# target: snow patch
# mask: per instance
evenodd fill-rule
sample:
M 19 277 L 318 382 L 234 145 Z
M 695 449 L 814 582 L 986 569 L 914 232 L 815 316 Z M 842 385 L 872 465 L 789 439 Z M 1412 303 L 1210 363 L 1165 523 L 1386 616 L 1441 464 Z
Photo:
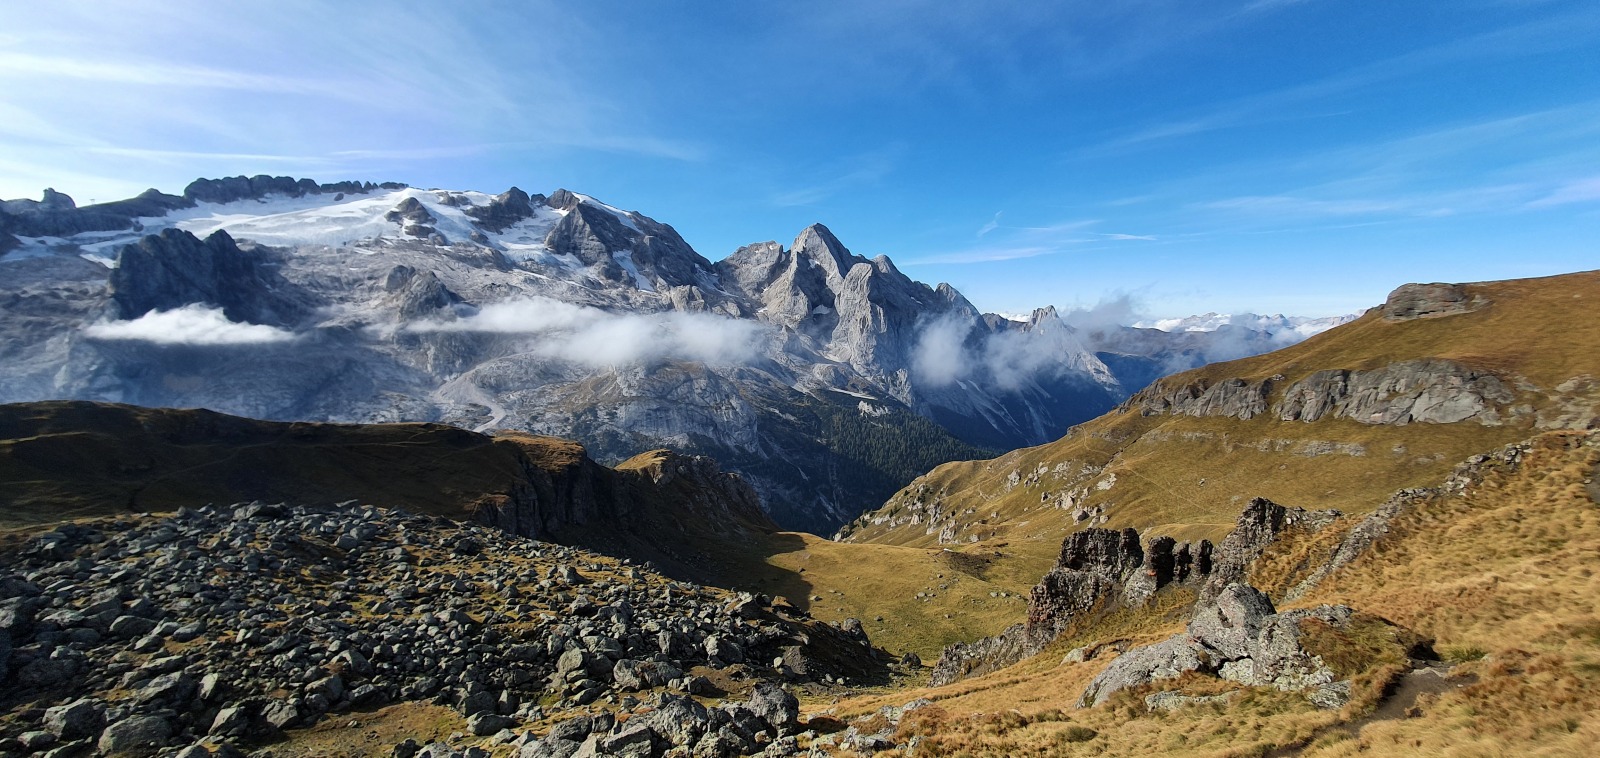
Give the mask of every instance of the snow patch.
M 594 206 L 606 211 L 615 217 L 623 224 L 636 233 L 644 234 L 638 226 L 631 212 L 623 210 L 600 201 L 590 196 L 577 193 L 573 193 L 582 202 Z
M 503 252 L 507 258 L 516 261 L 532 261 L 554 265 L 567 270 L 581 269 L 581 264 L 575 257 L 554 255 L 545 242 L 551 229 L 568 212 L 544 206 L 536 206 L 533 216 L 519 221 L 501 232 L 488 234 L 492 245 Z
M 630 275 L 638 289 L 647 292 L 656 292 L 655 288 L 642 274 L 638 269 L 629 252 L 625 251 L 613 251 L 611 255 L 613 260 Z

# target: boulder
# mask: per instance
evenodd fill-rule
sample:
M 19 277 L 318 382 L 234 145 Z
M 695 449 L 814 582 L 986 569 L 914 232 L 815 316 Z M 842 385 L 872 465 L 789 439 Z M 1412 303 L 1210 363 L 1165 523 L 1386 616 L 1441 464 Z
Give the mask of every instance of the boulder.
M 114 754 L 139 750 L 148 751 L 165 745 L 174 732 L 171 724 L 163 717 L 146 715 L 126 718 L 107 727 L 101 733 L 97 745 L 101 753 Z
M 1234 582 L 1223 589 L 1214 600 L 1197 607 L 1185 633 L 1122 654 L 1091 681 L 1080 698 L 1079 707 L 1098 706 L 1116 692 L 1163 679 L 1170 679 L 1188 671 L 1199 671 L 1250 686 L 1269 686 L 1287 692 L 1334 685 L 1334 674 L 1320 658 L 1307 652 L 1301 645 L 1300 624 L 1311 617 L 1336 628 L 1348 625 L 1353 612 L 1346 606 L 1327 606 L 1276 614 L 1269 597 L 1249 585 Z M 1340 689 L 1336 686 L 1326 694 L 1317 695 L 1330 703 Z
M 103 719 L 104 705 L 98 701 L 90 698 L 83 698 L 67 704 L 46 709 L 43 722 L 46 729 L 57 737 L 65 741 L 70 741 L 92 736 L 100 730 Z
M 781 734 L 791 732 L 798 725 L 799 705 L 795 696 L 776 684 L 764 682 L 757 684 L 745 706 L 773 728 L 774 732 Z

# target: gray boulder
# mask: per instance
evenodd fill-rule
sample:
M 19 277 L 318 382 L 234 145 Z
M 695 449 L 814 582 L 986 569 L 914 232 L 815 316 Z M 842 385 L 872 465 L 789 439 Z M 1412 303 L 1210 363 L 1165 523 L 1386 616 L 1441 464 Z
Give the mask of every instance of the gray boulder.
M 1348 625 L 1353 612 L 1347 606 L 1326 606 L 1277 614 L 1266 594 L 1246 584 L 1236 583 L 1226 586 L 1213 601 L 1197 607 L 1186 632 L 1158 643 L 1133 649 L 1119 657 L 1091 681 L 1080 698 L 1079 708 L 1103 704 L 1113 693 L 1163 679 L 1172 679 L 1187 671 L 1199 671 L 1250 686 L 1269 686 L 1284 691 L 1297 691 L 1334 685 L 1334 672 L 1301 645 L 1300 624 L 1311 617 L 1338 628 Z M 1325 692 L 1318 691 L 1312 701 L 1319 703 L 1336 701 L 1339 686 Z
M 1079 707 L 1100 705 L 1113 694 L 1121 690 L 1142 685 L 1154 680 L 1175 678 L 1185 672 L 1205 669 L 1209 662 L 1200 649 L 1180 634 L 1149 646 L 1134 649 L 1122 655 L 1092 680 L 1080 698 Z
M 165 718 L 158 716 L 133 716 L 117 722 L 108 727 L 101 733 L 97 746 L 101 753 L 112 754 L 142 750 L 151 750 L 164 746 L 173 734 L 172 726 Z
M 795 696 L 776 684 L 764 681 L 755 687 L 746 706 L 778 733 L 786 733 L 791 731 L 798 725 L 799 705 Z
M 45 711 L 44 725 L 47 730 L 62 740 L 69 741 L 92 736 L 98 732 L 102 726 L 104 706 L 99 701 L 89 698 L 83 698 L 64 705 L 49 708 Z

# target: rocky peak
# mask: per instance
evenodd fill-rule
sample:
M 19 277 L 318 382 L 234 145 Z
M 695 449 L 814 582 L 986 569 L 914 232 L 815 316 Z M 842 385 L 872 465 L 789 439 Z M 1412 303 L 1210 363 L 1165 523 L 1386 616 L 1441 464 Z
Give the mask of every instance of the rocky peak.
M 407 197 L 385 214 L 385 219 L 392 222 L 401 222 L 421 224 L 430 224 L 435 222 L 435 218 L 416 197 Z
M 796 238 L 792 247 L 792 253 L 796 258 L 809 261 L 820 268 L 830 282 L 843 279 L 856 263 L 866 263 L 865 259 L 852 255 L 824 224 L 817 223 L 806 227 Z
M 499 232 L 534 214 L 534 202 L 542 203 L 545 199 L 542 195 L 531 196 L 514 186 L 498 195 L 487 206 L 476 206 L 465 209 L 465 213 L 476 220 L 484 228 L 493 232 Z
M 40 210 L 47 211 L 71 211 L 77 208 L 76 204 L 72 198 L 51 188 L 46 188 L 43 192 L 43 199 L 39 206 Z
M 559 210 L 570 211 L 579 204 L 579 198 L 575 193 L 563 188 L 559 188 L 549 196 L 548 202 L 551 207 Z
M 625 251 L 632 247 L 629 230 L 615 215 L 594 206 L 577 202 L 575 197 L 568 213 L 548 231 L 545 241 L 552 251 L 559 255 L 570 255 L 589 265 L 601 264 L 607 278 L 620 279 L 624 272 L 610 259 L 612 251 Z M 553 204 L 560 195 L 562 190 L 552 197 Z

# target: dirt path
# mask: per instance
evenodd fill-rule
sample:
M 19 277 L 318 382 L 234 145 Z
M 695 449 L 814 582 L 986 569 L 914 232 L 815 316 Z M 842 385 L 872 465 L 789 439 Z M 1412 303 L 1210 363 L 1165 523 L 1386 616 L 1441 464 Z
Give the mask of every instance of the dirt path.
M 1285 758 L 1302 754 L 1306 748 L 1321 738 L 1330 734 L 1342 733 L 1359 740 L 1361 730 L 1372 723 L 1406 718 L 1423 694 L 1441 694 L 1470 684 L 1477 679 L 1471 676 L 1450 678 L 1452 667 L 1441 664 L 1433 664 L 1412 670 L 1403 676 L 1388 695 L 1373 712 L 1357 720 L 1335 724 L 1319 729 L 1303 740 L 1277 748 L 1265 754 L 1264 758 Z

